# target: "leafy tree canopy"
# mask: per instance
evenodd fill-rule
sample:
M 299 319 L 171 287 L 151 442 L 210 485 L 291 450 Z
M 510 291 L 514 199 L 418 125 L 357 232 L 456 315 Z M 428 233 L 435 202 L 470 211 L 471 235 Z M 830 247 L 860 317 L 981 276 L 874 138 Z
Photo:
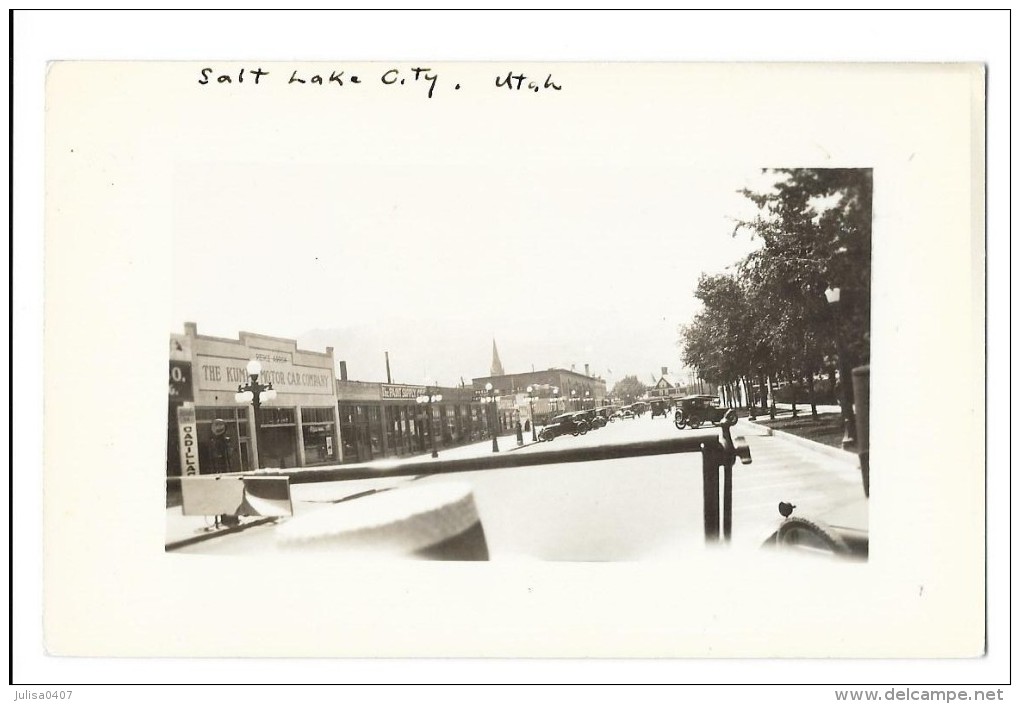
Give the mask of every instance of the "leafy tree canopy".
M 647 392 L 648 387 L 644 384 L 634 375 L 629 375 L 618 381 L 612 388 L 611 395 L 615 398 L 620 398 L 626 403 L 631 403 L 636 400 L 643 397 Z
M 708 382 L 723 384 L 756 374 L 811 373 L 834 360 L 834 340 L 840 335 L 851 366 L 870 360 L 870 316 L 872 177 L 871 169 L 777 169 L 775 186 L 764 192 L 742 191 L 759 208 L 754 220 L 738 222 L 734 232 L 749 231 L 762 245 L 724 274 L 702 275 L 694 292 L 704 309 L 679 330 L 682 359 Z M 838 309 L 825 302 L 827 288 L 840 288 Z

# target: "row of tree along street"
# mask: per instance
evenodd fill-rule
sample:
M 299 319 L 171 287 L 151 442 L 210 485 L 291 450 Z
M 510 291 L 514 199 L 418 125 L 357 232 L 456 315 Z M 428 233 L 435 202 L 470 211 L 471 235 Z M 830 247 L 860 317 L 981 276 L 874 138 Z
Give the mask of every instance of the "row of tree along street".
M 870 362 L 870 325 L 872 174 L 871 169 L 768 169 L 776 178 L 774 187 L 764 192 L 742 191 L 759 209 L 753 220 L 738 222 L 733 234 L 748 231 L 761 246 L 722 273 L 701 275 L 695 293 L 704 309 L 679 330 L 683 362 L 705 380 L 721 386 L 733 406 L 741 396 L 746 404 L 759 403 L 765 409 L 767 397 L 775 400 L 778 384 L 793 403 L 811 403 L 813 416 L 816 403 L 838 399 L 837 383 L 852 388 L 848 369 Z

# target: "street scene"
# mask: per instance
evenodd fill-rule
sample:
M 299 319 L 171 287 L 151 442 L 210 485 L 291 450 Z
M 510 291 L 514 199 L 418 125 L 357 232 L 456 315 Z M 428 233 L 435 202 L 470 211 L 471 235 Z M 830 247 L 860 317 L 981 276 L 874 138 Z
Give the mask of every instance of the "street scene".
M 469 485 L 482 519 L 490 560 L 524 559 L 589 561 L 678 559 L 707 547 L 702 526 L 702 473 L 699 453 L 462 472 L 303 483 L 292 486 L 293 517 L 299 518 L 355 498 L 416 485 L 454 482 Z M 777 504 L 793 500 L 805 515 L 823 516 L 859 502 L 862 493 L 860 473 L 854 455 L 843 456 L 770 434 L 766 428 L 741 420 L 734 431 L 746 437 L 753 463 L 735 468 L 732 548 L 758 550 L 783 521 Z M 288 519 L 245 518 L 240 530 L 217 531 L 210 518 L 183 515 L 178 507 L 167 509 L 169 550 L 185 554 L 249 554 L 282 550 L 275 535 Z M 647 417 L 616 421 L 585 436 L 559 438 L 557 450 L 666 439 L 679 434 L 672 421 Z M 501 451 L 517 456 L 549 449 L 548 444 L 529 439 L 520 447 L 513 436 L 500 437 Z M 439 460 L 470 459 L 491 455 L 491 441 L 445 451 Z M 361 465 L 351 465 L 346 471 L 355 476 Z M 681 431 L 704 436 L 705 431 Z
M 570 311 L 561 321 L 562 339 L 546 340 L 547 353 L 579 352 L 585 362 L 521 369 L 517 347 L 533 345 L 509 320 L 499 327 L 509 343 L 490 338 L 488 375 L 465 377 L 442 353 L 442 345 L 416 346 L 410 355 L 426 370 L 417 384 L 393 369 L 407 351 L 374 348 L 383 362 L 375 378 L 353 375 L 367 364 L 361 355 L 388 326 L 385 309 L 373 332 L 321 328 L 295 338 L 243 331 L 234 339 L 204 333 L 194 321 L 171 335 L 167 447 L 167 552 L 229 555 L 262 551 L 328 551 L 340 558 L 614 561 L 675 558 L 717 544 L 862 560 L 868 556 L 871 173 L 869 169 L 771 169 L 736 195 L 750 210 L 735 209 L 730 219 L 747 240 L 747 252 L 720 270 L 698 271 L 692 290 L 673 294 L 694 312 L 666 332 L 659 326 L 633 333 L 648 342 L 622 352 L 606 337 L 607 350 L 570 344 L 576 328 L 594 329 L 599 321 Z M 655 372 L 629 373 L 647 351 L 673 347 Z M 461 322 L 465 332 L 480 336 L 472 322 Z

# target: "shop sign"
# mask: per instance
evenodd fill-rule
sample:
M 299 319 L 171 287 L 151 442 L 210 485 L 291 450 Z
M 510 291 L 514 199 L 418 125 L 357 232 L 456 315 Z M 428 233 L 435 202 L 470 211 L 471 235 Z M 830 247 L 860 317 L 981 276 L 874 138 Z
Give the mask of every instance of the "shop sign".
M 386 384 L 381 384 L 381 397 L 384 399 L 415 399 L 419 396 L 424 395 L 427 387 L 421 386 L 394 385 Z
M 311 367 L 294 365 L 287 361 L 276 361 L 279 359 L 290 360 L 284 353 L 272 353 L 270 361 L 262 361 L 262 371 L 259 377 L 259 382 L 265 384 L 272 383 L 275 390 L 280 393 L 335 395 L 335 386 L 331 367 Z M 233 359 L 200 355 L 195 355 L 195 372 L 199 389 L 211 391 L 237 391 L 238 386 L 249 382 L 246 367 L 248 359 Z
M 194 401 L 191 378 L 192 367 L 190 362 L 170 360 L 169 365 L 169 399 L 176 401 Z
M 191 406 L 182 406 L 178 409 L 179 441 L 182 476 L 196 476 L 200 474 L 198 447 L 198 438 L 195 408 Z

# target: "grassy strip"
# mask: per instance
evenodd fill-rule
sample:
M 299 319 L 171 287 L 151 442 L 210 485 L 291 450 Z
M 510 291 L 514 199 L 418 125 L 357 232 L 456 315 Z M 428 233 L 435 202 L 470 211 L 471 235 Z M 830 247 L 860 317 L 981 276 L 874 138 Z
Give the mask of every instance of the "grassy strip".
M 778 413 L 775 418 L 770 420 L 767 413 L 757 416 L 755 422 L 761 425 L 793 434 L 797 436 L 836 448 L 842 449 L 843 429 L 842 419 L 840 413 L 819 413 L 816 421 L 811 418 L 810 407 L 803 409 L 798 409 L 798 414 L 795 419 L 789 411 Z M 746 417 L 746 409 L 740 413 L 740 417 Z

